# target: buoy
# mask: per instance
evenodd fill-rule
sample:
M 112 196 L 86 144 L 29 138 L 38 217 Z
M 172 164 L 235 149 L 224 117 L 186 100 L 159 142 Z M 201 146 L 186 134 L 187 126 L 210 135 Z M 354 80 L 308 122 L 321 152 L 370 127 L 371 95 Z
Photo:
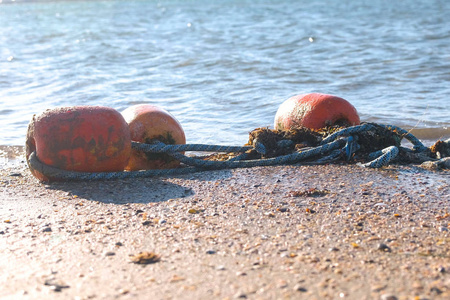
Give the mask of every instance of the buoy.
M 121 113 L 127 122 L 128 122 L 132 141 L 150 144 L 156 140 L 168 144 L 186 144 L 185 134 L 180 123 L 169 112 L 162 108 L 154 105 L 146 104 L 142 104 L 129 107 Z M 179 161 L 164 153 L 146 153 L 132 149 L 131 156 L 128 164 L 125 169 L 130 170 L 165 169 L 179 167 Z
M 332 95 L 316 93 L 312 93 L 293 96 L 281 104 L 276 114 L 274 124 L 275 129 L 284 130 L 302 126 L 312 129 L 318 129 L 333 125 L 346 126 L 360 125 L 360 119 L 355 107 L 346 100 L 342 98 Z
M 120 113 L 112 108 L 97 106 L 77 106 L 73 107 L 66 107 L 47 110 L 41 114 L 33 117 L 28 127 L 26 142 L 26 158 L 29 163 L 30 153 L 35 152 L 38 160 L 45 164 L 64 170 L 86 172 L 102 172 L 123 171 L 128 162 L 131 151 L 131 140 L 128 125 Z M 28 163 L 31 171 L 34 176 L 43 182 L 52 180 L 36 170 Z

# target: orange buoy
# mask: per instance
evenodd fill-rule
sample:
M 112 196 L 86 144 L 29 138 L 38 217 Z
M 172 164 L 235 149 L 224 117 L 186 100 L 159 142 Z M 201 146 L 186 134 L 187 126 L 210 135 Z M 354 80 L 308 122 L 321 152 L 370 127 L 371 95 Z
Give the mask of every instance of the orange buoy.
M 312 129 L 318 129 L 333 125 L 348 126 L 360 125 L 360 119 L 355 107 L 346 100 L 336 96 L 326 94 L 314 93 L 306 94 L 294 96 L 286 100 L 279 108 L 276 114 L 274 124 L 275 129 L 286 130 L 300 126 Z
M 146 104 L 142 104 L 129 107 L 121 113 L 129 125 L 130 132 L 132 141 L 150 144 L 156 140 L 158 140 L 166 144 L 186 144 L 185 134 L 180 123 L 168 112 L 164 109 L 154 105 Z M 128 164 L 126 170 L 164 169 L 178 167 L 179 161 L 164 153 L 146 153 L 132 149 L 131 156 Z
M 48 110 L 37 116 L 33 116 L 28 128 L 26 143 L 26 157 L 28 163 L 30 154 L 35 151 L 38 159 L 43 163 L 64 170 L 87 172 L 100 172 L 123 171 L 128 162 L 131 151 L 131 140 L 128 125 L 120 113 L 112 108 L 96 106 L 76 106 Z M 29 164 L 31 171 L 35 177 L 42 181 L 50 181 L 54 178 L 48 178 Z

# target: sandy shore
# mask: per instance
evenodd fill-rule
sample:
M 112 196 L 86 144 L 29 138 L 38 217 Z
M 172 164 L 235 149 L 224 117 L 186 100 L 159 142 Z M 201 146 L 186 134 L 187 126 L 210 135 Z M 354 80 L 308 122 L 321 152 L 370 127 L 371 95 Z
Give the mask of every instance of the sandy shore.
M 102 182 L 75 182 L 46 185 L 40 183 L 30 175 L 24 164 L 0 170 L 0 272 L 1 299 L 321 299 L 450 299 L 450 171 L 430 172 L 417 167 L 392 167 L 379 170 L 364 169 L 354 165 L 302 166 L 286 166 L 204 172 L 174 177 Z M 151 252 L 155 254 L 153 263 L 139 264 L 136 257 L 140 252 Z

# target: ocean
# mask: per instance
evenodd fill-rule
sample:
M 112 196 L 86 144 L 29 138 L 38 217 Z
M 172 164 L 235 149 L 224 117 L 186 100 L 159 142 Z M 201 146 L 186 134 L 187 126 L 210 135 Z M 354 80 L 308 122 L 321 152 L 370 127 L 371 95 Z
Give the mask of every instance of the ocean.
M 147 1 L 22 1 L 0 0 L 0 146 L 24 145 L 27 127 L 32 115 L 57 106 L 91 105 L 109 106 L 121 111 L 134 104 L 149 103 L 164 107 L 179 120 L 185 131 L 188 143 L 230 144 L 241 145 L 248 141 L 248 132 L 258 127 L 272 127 L 275 114 L 280 104 L 293 95 L 314 92 L 333 94 L 346 99 L 356 107 L 362 121 L 396 125 L 409 130 L 428 145 L 439 139 L 450 139 L 450 12 L 450 0 L 372 1 L 365 0 L 317 1 L 266 0 L 238 1 L 175 0 Z

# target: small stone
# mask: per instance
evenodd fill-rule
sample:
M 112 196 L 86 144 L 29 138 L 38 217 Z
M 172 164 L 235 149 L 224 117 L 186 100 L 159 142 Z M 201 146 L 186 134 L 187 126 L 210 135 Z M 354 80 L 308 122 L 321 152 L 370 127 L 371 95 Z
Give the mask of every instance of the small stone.
M 377 248 L 378 250 L 386 252 L 391 252 L 391 248 L 385 244 L 384 243 L 380 243 Z
M 115 254 L 116 253 L 112 251 L 108 251 L 103 254 L 106 256 L 114 256 Z
M 216 270 L 226 270 L 225 266 L 224 265 L 220 265 L 216 267 Z
M 192 208 L 188 210 L 188 213 L 192 214 L 196 214 L 200 213 L 200 211 L 196 209 Z
M 307 289 L 301 285 L 299 284 L 298 284 L 294 286 L 294 290 L 296 291 L 303 292 L 307 292 Z
M 135 255 L 131 255 L 130 258 L 133 263 L 140 264 L 150 264 L 158 262 L 161 260 L 161 256 L 152 252 L 141 252 Z
M 278 207 L 277 211 L 282 212 L 288 212 L 289 210 L 289 208 L 284 206 L 279 208 Z
M 433 287 L 429 290 L 433 293 L 438 294 L 438 295 L 443 293 L 443 291 L 436 287 Z
M 339 249 L 335 247 L 333 247 L 328 250 L 331 252 L 335 252 L 339 251 Z
M 248 296 L 244 293 L 239 291 L 240 292 L 237 292 L 234 296 L 235 299 L 246 299 L 247 297 Z
M 126 289 L 121 289 L 117 292 L 119 292 L 119 294 L 124 295 L 129 294 L 130 291 Z
M 389 294 L 383 294 L 380 299 L 383 300 L 398 300 L 398 299 L 395 295 Z
M 287 281 L 283 280 L 280 280 L 278 283 L 278 288 L 284 288 L 288 287 L 288 285 Z
M 377 286 L 373 286 L 372 289 L 373 292 L 379 292 L 385 289 L 387 287 L 384 285 L 375 285 Z
M 116 242 L 115 245 L 116 246 L 121 247 L 119 246 L 123 246 L 123 243 L 121 242 Z
M 44 285 L 49 286 L 50 289 L 56 292 L 60 292 L 65 288 L 69 288 L 70 286 L 62 282 L 56 281 L 52 278 L 45 281 Z
M 43 228 L 42 227 L 41 232 L 52 232 L 52 231 L 51 227 L 47 227 L 49 226 Z
M 211 249 L 209 250 L 208 251 L 207 249 L 206 254 L 211 254 L 209 255 L 216 254 L 216 251 Z

